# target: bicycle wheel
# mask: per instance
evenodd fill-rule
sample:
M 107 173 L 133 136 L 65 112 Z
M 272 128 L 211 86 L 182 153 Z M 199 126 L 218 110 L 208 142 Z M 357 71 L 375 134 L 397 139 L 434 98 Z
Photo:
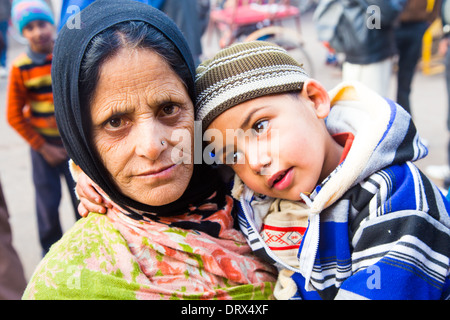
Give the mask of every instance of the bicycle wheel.
M 304 47 L 302 40 L 297 32 L 289 28 L 277 26 L 270 26 L 268 27 L 264 27 L 248 35 L 245 41 L 249 41 L 260 40 L 271 42 L 276 44 L 282 47 L 287 50 L 289 54 L 301 64 L 310 77 L 314 77 L 314 69 L 313 65 L 312 60 L 307 52 Z

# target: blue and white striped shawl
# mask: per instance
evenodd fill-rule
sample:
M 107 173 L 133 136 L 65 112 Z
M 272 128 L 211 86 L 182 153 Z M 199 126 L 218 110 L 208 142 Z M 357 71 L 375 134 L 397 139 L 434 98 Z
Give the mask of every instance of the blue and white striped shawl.
M 273 262 L 281 270 L 275 294 L 280 299 L 450 299 L 449 261 L 450 257 L 450 204 L 436 187 L 412 162 L 425 157 L 428 151 L 421 142 L 411 118 L 407 112 L 393 102 L 380 97 L 360 84 L 345 83 L 330 92 L 332 106 L 330 114 L 326 121 L 330 133 L 351 132 L 356 136 L 346 160 L 311 194 L 309 226 L 303 238 L 299 253 L 299 266 L 287 266 L 274 255 L 263 241 L 256 226 L 261 224 L 251 206 L 256 197 L 246 186 L 240 196 L 239 217 L 240 226 L 253 250 L 261 256 Z

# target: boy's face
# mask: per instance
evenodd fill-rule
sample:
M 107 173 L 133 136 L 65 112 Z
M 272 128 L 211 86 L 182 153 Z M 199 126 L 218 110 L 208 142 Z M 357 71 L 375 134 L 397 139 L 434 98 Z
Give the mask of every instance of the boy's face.
M 23 28 L 22 33 L 24 37 L 28 40 L 31 50 L 38 53 L 51 53 L 53 49 L 54 37 L 55 28 L 52 24 L 46 21 L 42 20 L 36 20 L 29 23 Z
M 300 200 L 300 193 L 311 193 L 319 182 L 323 179 L 337 166 L 343 147 L 338 147 L 328 132 L 323 120 L 329 113 L 329 101 L 328 94 L 323 102 L 317 104 L 302 93 L 265 96 L 248 101 L 229 109 L 216 118 L 207 129 L 217 129 L 213 134 L 215 138 L 220 131 L 222 138 L 213 140 L 209 146 L 223 163 L 231 166 L 235 172 L 247 186 L 256 192 L 273 197 L 294 200 Z M 235 133 L 240 131 L 241 135 Z

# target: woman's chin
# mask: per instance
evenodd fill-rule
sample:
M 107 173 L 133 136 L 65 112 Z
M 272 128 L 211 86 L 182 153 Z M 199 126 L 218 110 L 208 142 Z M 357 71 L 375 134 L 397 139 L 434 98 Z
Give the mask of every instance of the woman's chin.
M 161 186 L 147 192 L 144 191 L 134 195 L 129 195 L 129 197 L 141 203 L 152 206 L 161 206 L 172 203 L 180 198 L 184 192 L 187 186 L 187 184 L 185 188 L 177 188 L 170 186 Z
M 179 199 L 183 194 L 187 188 L 191 177 L 185 179 L 177 179 L 168 183 L 153 187 L 142 185 L 135 189 L 134 192 L 127 194 L 127 196 L 136 201 L 147 205 L 154 206 L 161 206 L 172 203 Z
M 135 177 L 126 183 L 122 184 L 118 183 L 118 187 L 123 193 L 123 194 L 140 203 L 152 206 L 163 206 L 174 202 L 182 196 L 188 186 L 193 173 L 193 166 L 180 166 L 182 165 L 174 167 L 170 175 L 166 177 Z
M 161 206 L 169 204 L 174 202 L 180 198 L 183 194 L 183 192 L 165 192 L 164 194 L 152 196 L 145 202 L 142 202 L 148 205 L 155 206 Z

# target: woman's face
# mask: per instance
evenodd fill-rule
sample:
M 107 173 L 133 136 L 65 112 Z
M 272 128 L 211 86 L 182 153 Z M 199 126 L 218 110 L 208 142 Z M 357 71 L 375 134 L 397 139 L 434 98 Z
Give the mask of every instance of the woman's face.
M 94 145 L 104 165 L 123 194 L 139 202 L 154 206 L 168 204 L 178 199 L 187 187 L 193 173 L 193 139 L 194 117 L 193 105 L 186 88 L 180 79 L 162 57 L 148 49 L 125 49 L 120 50 L 116 55 L 104 62 L 100 69 L 99 80 L 92 99 L 90 112 L 92 121 Z

